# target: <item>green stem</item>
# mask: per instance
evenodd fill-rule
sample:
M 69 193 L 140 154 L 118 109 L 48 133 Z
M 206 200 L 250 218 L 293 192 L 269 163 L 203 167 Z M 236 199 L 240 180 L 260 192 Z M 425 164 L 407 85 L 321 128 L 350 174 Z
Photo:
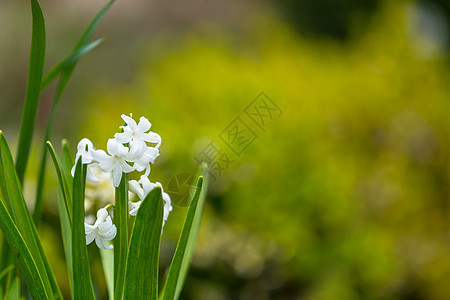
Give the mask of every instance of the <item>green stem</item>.
M 123 174 L 119 187 L 116 188 L 115 195 L 114 220 L 118 230 L 114 243 L 114 261 L 115 299 L 122 299 L 124 289 L 124 285 L 128 252 L 128 180 L 128 174 Z

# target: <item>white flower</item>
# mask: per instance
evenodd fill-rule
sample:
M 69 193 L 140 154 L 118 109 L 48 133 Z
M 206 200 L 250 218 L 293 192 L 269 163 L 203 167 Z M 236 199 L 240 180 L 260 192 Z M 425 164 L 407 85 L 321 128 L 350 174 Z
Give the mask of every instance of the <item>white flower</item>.
M 159 147 L 161 143 L 161 138 L 158 134 L 151 131 L 147 133 L 151 128 L 151 124 L 146 117 L 141 117 L 138 124 L 137 125 L 133 118 L 127 116 L 123 114 L 121 116 L 126 123 L 126 126 L 120 126 L 124 129 L 122 133 L 117 133 L 113 136 L 118 142 L 123 144 L 130 143 L 130 157 L 139 157 L 145 152 L 147 147 L 146 142 L 152 143 L 156 143 L 156 148 L 160 148 Z
M 114 248 L 112 245 L 109 245 L 105 242 L 112 240 L 116 236 L 117 230 L 116 226 L 112 222 L 111 218 L 108 214 L 107 210 L 104 208 L 100 208 L 97 213 L 97 218 L 96 222 L 92 225 L 85 223 L 86 240 L 87 246 L 95 239 L 96 244 L 100 248 L 109 250 Z
M 105 172 L 112 172 L 113 178 L 113 183 L 115 187 L 119 186 L 122 176 L 122 172 L 129 173 L 135 169 L 126 163 L 126 159 L 128 155 L 128 148 L 119 143 L 114 139 L 109 139 L 107 145 L 107 150 L 110 155 L 106 154 L 104 150 L 91 150 L 91 154 L 94 159 L 99 162 L 99 167 Z
M 92 182 L 99 182 L 98 178 L 94 175 L 90 169 L 90 167 L 95 167 L 96 165 L 97 164 L 92 164 L 93 158 L 90 152 L 93 148 L 93 144 L 89 139 L 85 138 L 84 138 L 78 143 L 77 147 L 77 151 L 75 160 L 75 164 L 71 170 L 71 174 L 73 178 L 75 171 L 76 165 L 78 161 L 78 160 L 81 156 L 82 162 L 84 164 L 90 164 L 87 169 L 87 180 L 91 181 Z
M 147 147 L 146 150 L 140 158 L 133 161 L 134 163 L 133 167 L 138 171 L 140 172 L 144 170 L 146 170 L 144 176 L 148 176 L 150 172 L 150 163 L 154 163 L 155 159 L 159 156 L 159 151 L 157 148 L 153 147 Z
M 159 185 L 160 189 L 161 187 L 162 197 L 165 203 L 164 208 L 163 222 L 163 226 L 173 208 L 171 204 L 171 200 L 169 194 L 165 193 L 162 186 L 160 182 L 152 183 L 145 175 L 141 176 L 139 181 L 133 180 L 129 181 L 129 189 L 139 197 L 142 201 L 134 202 L 130 202 L 129 207 L 130 205 L 130 210 L 129 215 L 135 216 L 141 204 L 143 199 L 147 196 L 149 192 Z

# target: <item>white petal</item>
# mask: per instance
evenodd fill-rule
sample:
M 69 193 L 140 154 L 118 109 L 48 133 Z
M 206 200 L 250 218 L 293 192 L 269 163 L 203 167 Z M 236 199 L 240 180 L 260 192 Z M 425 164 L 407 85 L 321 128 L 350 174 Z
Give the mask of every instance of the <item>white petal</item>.
M 148 147 L 145 153 L 146 157 L 146 158 L 149 162 L 153 164 L 155 160 L 160 154 L 158 149 L 154 147 Z
M 137 126 L 136 122 L 130 117 L 123 114 L 122 113 L 121 117 L 127 124 L 130 128 L 131 130 L 135 131 Z
M 171 199 L 169 195 L 167 193 L 163 192 L 162 193 L 162 197 L 165 202 L 165 203 L 170 205 L 171 203 Z
M 144 140 L 135 139 L 131 142 L 130 143 L 130 150 L 126 159 L 127 161 L 131 161 L 133 162 L 140 159 L 143 156 L 147 149 L 147 146 Z
M 143 193 L 144 193 L 142 188 L 141 188 L 139 184 L 136 180 L 132 180 L 130 181 L 129 182 L 129 190 L 134 193 L 142 200 L 144 197 L 143 198 Z
M 122 158 L 126 158 L 127 157 L 129 152 L 129 148 L 122 145 L 123 144 L 117 143 L 117 153 L 116 151 L 115 155 Z
M 122 170 L 120 166 L 120 163 L 119 165 L 115 164 L 113 167 L 112 171 L 113 181 L 114 186 L 117 187 L 119 186 L 122 176 Z
M 131 141 L 132 139 L 132 132 L 128 131 L 125 131 L 121 133 L 116 133 L 114 136 L 117 142 L 124 144 L 122 143 L 127 143 Z
M 88 149 L 89 150 L 93 148 L 93 144 L 89 139 L 85 138 L 81 139 L 77 146 L 77 150 L 80 152 L 86 151 L 86 145 Z
M 86 235 L 86 244 L 89 245 L 96 237 L 96 233 L 94 232 L 90 232 L 90 233 Z
M 100 208 L 97 212 L 97 222 L 99 219 L 101 223 L 105 222 L 105 221 L 109 215 L 106 209 L 104 208 Z
M 106 249 L 108 248 L 105 248 L 103 238 L 102 240 L 101 236 L 97 235 L 95 239 L 95 241 L 98 247 L 102 249 Z
M 111 157 L 109 159 L 104 161 L 100 163 L 99 162 L 99 167 L 105 172 L 107 173 L 111 172 L 114 168 L 116 164 L 115 158 Z
M 100 163 L 107 160 L 111 158 L 104 150 L 91 150 L 90 153 L 93 158 Z
M 71 172 L 72 177 L 74 177 L 75 173 L 76 166 L 76 162 L 75 161 L 75 165 L 72 167 Z
M 118 151 L 118 148 L 120 144 L 114 139 L 108 139 L 107 146 L 107 150 L 110 155 L 116 155 Z
M 151 170 L 150 165 L 147 165 L 146 170 L 144 174 L 145 176 L 149 176 Z
M 151 128 L 151 124 L 148 119 L 144 117 L 140 117 L 139 122 L 138 126 L 137 124 L 137 129 L 141 132 L 145 132 L 149 130 Z
M 152 143 L 156 143 L 158 144 L 154 147 L 158 148 L 160 147 L 162 140 L 159 134 L 158 134 L 154 132 L 150 132 L 146 135 L 148 135 L 148 140 L 145 141 Z
M 87 179 L 88 181 L 96 183 L 99 182 L 99 179 L 95 176 L 93 172 L 92 172 L 90 167 L 88 167 L 87 170 Z
M 129 165 L 124 161 L 121 161 L 120 164 L 121 169 L 124 173 L 128 173 L 134 171 L 135 169 Z
M 113 249 L 113 245 L 108 244 L 105 240 L 102 240 L 101 242 L 103 247 L 102 249 L 108 250 L 112 250 Z
M 152 190 L 153 190 L 156 185 L 153 183 L 151 183 L 147 176 L 141 176 L 140 179 L 140 181 L 142 185 L 144 193 L 144 197 Z
M 107 231 L 101 231 L 100 234 L 104 240 L 111 240 L 115 238 L 117 231 L 117 229 L 115 225 L 111 225 L 113 226 L 109 227 Z

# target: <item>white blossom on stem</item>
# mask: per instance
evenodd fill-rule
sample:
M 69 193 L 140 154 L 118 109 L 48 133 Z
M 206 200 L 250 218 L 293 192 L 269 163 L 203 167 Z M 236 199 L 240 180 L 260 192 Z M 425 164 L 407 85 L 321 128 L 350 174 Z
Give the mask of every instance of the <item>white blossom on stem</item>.
M 139 197 L 140 201 L 136 202 L 130 202 L 129 206 L 130 210 L 129 215 L 135 216 L 141 204 L 143 199 L 148 195 L 151 190 L 158 186 L 161 188 L 162 196 L 165 203 L 164 208 L 163 222 L 163 226 L 173 208 L 171 204 L 171 200 L 169 194 L 165 193 L 162 186 L 160 182 L 152 183 L 145 175 L 141 176 L 139 181 L 133 180 L 129 181 L 129 189 Z
M 117 230 L 116 226 L 112 222 L 111 218 L 105 208 L 100 208 L 97 213 L 97 219 L 93 225 L 85 223 L 86 240 L 87 246 L 94 240 L 99 248 L 106 249 L 108 250 L 113 249 L 113 245 L 110 245 L 106 242 L 112 240 L 116 236 Z
M 78 143 L 77 147 L 77 151 L 75 161 L 75 163 L 71 171 L 72 176 L 74 176 L 75 172 L 76 165 L 81 156 L 82 162 L 84 164 L 88 164 L 87 173 L 87 180 L 91 181 L 92 182 L 99 182 L 99 180 L 93 173 L 90 169 L 91 167 L 95 167 L 96 165 L 95 163 L 91 163 L 93 162 L 93 158 L 90 152 L 90 151 L 94 149 L 93 144 L 89 139 L 85 138 L 84 138 Z
M 146 142 L 153 143 L 157 143 L 156 148 L 159 148 L 161 141 L 161 137 L 157 134 L 153 132 L 147 132 L 151 129 L 151 124 L 147 118 L 141 116 L 137 125 L 136 121 L 132 118 L 123 114 L 121 116 L 126 123 L 126 126 L 121 126 L 124 132 L 120 133 L 116 133 L 114 137 L 118 142 L 123 144 L 130 143 L 130 155 L 133 157 L 140 157 L 146 150 L 147 146 Z
M 114 139 L 109 139 L 107 145 L 107 150 L 110 155 L 108 155 L 105 151 L 101 150 L 92 150 L 91 153 L 92 157 L 97 161 L 100 168 L 105 172 L 112 172 L 114 186 L 118 187 L 120 183 L 122 176 L 122 172 L 127 173 L 136 170 L 125 162 L 129 152 L 128 148 L 119 143 Z

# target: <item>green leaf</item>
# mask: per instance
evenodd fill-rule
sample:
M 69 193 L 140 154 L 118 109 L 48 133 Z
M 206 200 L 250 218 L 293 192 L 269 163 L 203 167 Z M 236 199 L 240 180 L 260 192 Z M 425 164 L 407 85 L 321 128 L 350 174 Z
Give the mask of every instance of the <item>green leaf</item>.
M 12 253 L 7 241 L 6 237 L 2 234 L 0 261 L 0 269 L 2 269 L 2 275 L 5 270 L 6 270 L 8 275 L 10 270 L 8 269 L 10 265 L 13 261 Z M 0 276 L 0 289 L 4 290 L 8 284 L 9 276 Z M 0 293 L 1 296 L 4 293 Z
M 60 186 L 67 211 L 67 215 L 69 219 L 69 224 L 72 224 L 73 208 L 72 199 L 70 191 L 69 186 L 66 179 L 67 177 L 61 165 L 61 162 L 54 149 L 51 143 L 47 141 L 47 147 L 51 155 L 55 168 Z
M 29 288 L 31 294 L 34 299 L 49 299 L 48 288 L 46 288 L 43 282 L 40 271 L 37 266 L 33 257 L 23 238 L 6 208 L 4 204 L 4 199 L 0 195 L 0 227 L 4 234 L 12 250 L 14 255 L 19 263 L 22 273 Z
M 74 48 L 78 49 L 88 42 L 88 41 L 91 37 L 94 31 L 98 25 L 101 20 L 103 16 L 115 0 L 110 0 L 110 1 L 105 4 L 105 5 L 99 12 L 87 28 L 78 42 L 77 46 Z
M 105 276 L 108 292 L 109 299 L 114 299 L 114 251 L 102 249 L 100 249 L 99 248 L 102 261 L 102 264 Z
M 72 225 L 70 221 L 66 204 L 62 191 L 61 186 L 59 186 L 58 191 L 58 206 L 60 218 L 61 230 L 66 259 L 67 267 L 69 275 L 70 284 L 73 292 L 73 277 L 72 254 Z M 73 156 L 68 143 L 65 139 L 62 143 L 61 164 L 62 172 L 65 177 L 65 182 L 67 182 L 69 187 L 73 187 L 73 178 L 70 172 L 73 164 Z M 71 192 L 68 196 L 72 197 Z M 72 210 L 74 206 L 71 204 Z M 73 293 L 72 296 L 73 299 Z
M 168 274 L 163 291 L 162 292 L 161 299 L 166 300 L 178 299 L 182 289 L 191 261 L 193 252 L 201 221 L 201 219 L 206 193 L 206 188 L 202 190 L 203 184 L 203 178 L 201 175 L 198 179 L 196 189 L 192 196 L 184 224 L 177 246 Z
M 138 211 L 132 232 L 126 273 L 124 299 L 157 299 L 158 295 L 158 279 L 159 255 L 163 217 L 163 201 L 161 195 L 161 189 L 158 187 L 151 191 L 143 201 Z
M 2 132 L 0 130 L 0 161 L 2 173 L 0 176 L 4 178 L 6 185 L 0 188 L 6 188 L 6 191 L 2 191 L 2 196 L 8 195 L 4 202 L 9 202 L 11 209 L 11 213 L 20 232 L 27 246 L 33 254 L 38 268 L 41 272 L 41 275 L 44 285 L 48 290 L 48 294 L 52 294 L 61 295 L 53 273 L 44 252 L 35 226 L 32 220 L 24 199 L 23 196 L 20 182 L 16 173 L 10 149 Z
M 41 90 L 45 89 L 46 86 L 51 82 L 61 73 L 67 68 L 78 62 L 78 60 L 86 54 L 102 43 L 104 39 L 101 38 L 94 41 L 84 45 L 79 48 L 74 50 L 69 56 L 64 59 L 50 70 L 44 77 L 41 84 Z
M 32 22 L 32 36 L 30 56 L 28 78 L 25 100 L 20 131 L 18 149 L 16 163 L 16 168 L 19 182 L 23 183 L 24 175 L 29 155 L 34 129 L 39 101 L 41 82 L 43 74 L 43 70 L 45 57 L 45 26 L 43 14 L 37 0 L 31 0 Z
M 10 271 L 14 269 L 16 267 L 12 264 L 11 264 L 0 272 L 0 279 L 7 275 Z
M 67 267 L 69 277 L 70 285 L 73 289 L 73 277 L 72 254 L 72 230 L 68 215 L 64 198 L 62 194 L 61 187 L 58 187 L 58 193 L 57 197 L 58 203 L 58 207 L 60 219 L 61 232 L 63 243 L 64 248 Z
M 5 295 L 4 300 L 15 300 L 19 299 L 20 279 L 17 277 L 16 276 Z
M 114 221 L 117 228 L 117 234 L 114 240 L 114 276 L 115 284 L 114 289 L 115 299 L 121 299 L 123 294 L 128 251 L 128 178 L 127 174 L 122 174 L 121 182 L 115 191 Z
M 63 170 L 63 174 L 65 175 L 66 181 L 70 187 L 73 185 L 73 178 L 71 174 L 71 170 L 74 164 L 74 160 L 72 152 L 69 144 L 67 140 L 63 139 L 62 143 L 61 158 L 61 166 Z
M 76 166 L 73 183 L 73 214 L 72 237 L 73 278 L 74 282 L 73 287 L 73 293 L 74 299 L 95 299 L 91 279 L 86 242 L 86 237 L 84 223 L 85 211 L 84 207 L 85 191 L 85 185 L 87 166 L 82 164 L 82 160 L 79 159 Z
M 49 77 L 44 78 L 43 87 L 60 72 L 61 76 L 57 86 L 48 120 L 44 139 L 44 143 L 50 139 L 53 122 L 57 107 L 61 99 L 62 95 L 73 72 L 79 59 L 88 52 L 98 45 L 102 41 L 100 39 L 88 44 L 88 42 L 104 14 L 114 1 L 112 0 L 107 3 L 97 15 L 82 35 L 75 47 L 71 55 L 64 61 L 58 65 L 49 73 Z M 35 209 L 33 214 L 33 218 L 36 224 L 38 224 L 41 217 L 42 204 L 43 198 L 43 189 L 45 177 L 45 170 L 47 155 L 46 157 L 45 144 L 42 153 L 41 162 L 39 170 L 38 183 L 35 204 Z

